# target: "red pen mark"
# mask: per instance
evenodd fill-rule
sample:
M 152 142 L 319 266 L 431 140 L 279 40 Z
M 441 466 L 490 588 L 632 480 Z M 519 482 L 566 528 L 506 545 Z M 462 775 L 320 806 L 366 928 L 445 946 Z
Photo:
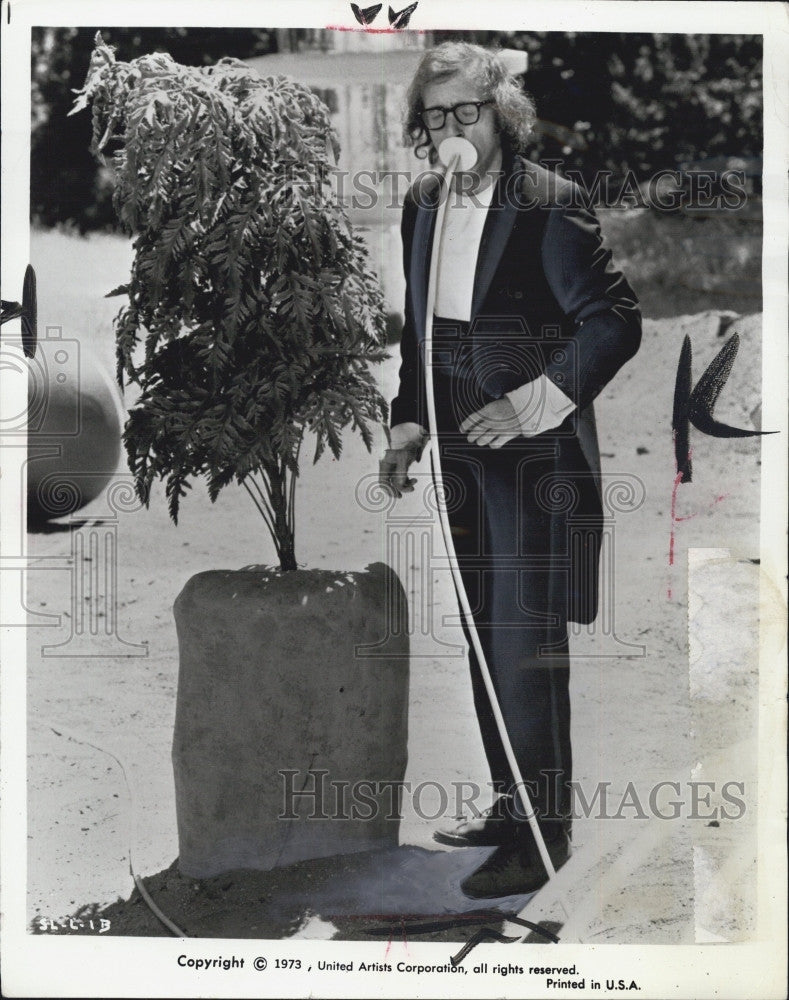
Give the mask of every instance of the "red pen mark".
M 671 501 L 671 521 L 669 555 L 669 567 L 673 566 L 676 534 L 676 526 L 679 520 L 676 514 L 677 497 L 679 486 L 685 477 L 686 470 L 691 467 L 692 449 L 688 449 L 686 459 L 680 467 L 676 455 L 677 429 L 673 429 L 673 436 L 675 447 L 675 475 L 673 483 Z M 668 591 L 668 598 L 670 601 L 672 594 L 671 586 L 669 582 Z
M 675 527 L 679 520 L 676 515 L 676 507 L 678 488 L 683 479 L 683 475 L 680 471 L 675 477 L 673 484 L 671 502 L 671 527 L 669 553 L 669 566 L 673 566 L 674 562 L 675 534 Z
M 403 944 L 407 953 L 408 953 L 405 918 L 401 918 L 399 922 L 402 930 Z M 390 934 L 385 951 L 384 958 L 387 957 L 393 942 L 393 936 Z
M 684 469 L 677 471 L 673 483 L 671 501 L 671 525 L 668 563 L 671 568 L 674 563 L 674 559 L 676 535 L 676 529 L 678 524 L 694 519 L 701 512 L 697 511 L 685 516 L 678 516 L 676 512 L 678 489 L 684 480 Z M 710 508 L 730 497 L 729 492 L 716 496 L 709 506 Z M 687 463 L 685 467 L 690 467 L 693 449 L 689 449 L 687 455 Z M 667 598 L 671 601 L 673 592 L 670 581 L 667 588 Z
M 325 30 L 349 32 L 359 32 L 369 34 L 401 34 L 403 30 L 392 27 L 384 27 L 376 28 L 368 26 L 362 27 L 339 25 L 327 25 Z M 421 34 L 427 34 L 426 29 L 409 29 L 412 33 Z
M 680 517 L 676 517 L 676 523 L 692 520 L 698 516 L 701 511 L 698 511 L 686 516 Z M 709 506 L 711 507 L 725 499 L 730 495 L 729 493 L 720 495 L 713 500 Z

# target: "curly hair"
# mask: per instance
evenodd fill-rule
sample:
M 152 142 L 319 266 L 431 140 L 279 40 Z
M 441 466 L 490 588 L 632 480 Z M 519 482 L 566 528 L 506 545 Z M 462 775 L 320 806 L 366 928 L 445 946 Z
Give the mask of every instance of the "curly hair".
M 420 114 L 424 110 L 423 93 L 427 84 L 448 79 L 459 74 L 467 76 L 482 88 L 484 98 L 493 102 L 502 139 L 515 153 L 523 153 L 536 121 L 536 110 L 533 100 L 522 88 L 521 84 L 507 69 L 498 52 L 465 42 L 446 42 L 424 53 L 407 91 L 403 130 L 403 139 L 406 146 L 414 145 L 416 155 L 421 158 L 427 156 L 431 165 L 437 161 L 437 154 L 429 134 L 421 121 Z

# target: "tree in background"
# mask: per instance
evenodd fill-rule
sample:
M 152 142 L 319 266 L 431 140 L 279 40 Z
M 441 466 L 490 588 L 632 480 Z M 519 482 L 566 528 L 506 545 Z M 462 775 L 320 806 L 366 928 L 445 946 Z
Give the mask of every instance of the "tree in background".
M 689 35 L 684 34 L 437 32 L 435 42 L 472 35 L 474 42 L 526 50 L 530 59 L 525 85 L 534 98 L 541 123 L 533 152 L 534 159 L 559 159 L 563 170 L 573 169 L 590 182 L 597 171 L 609 170 L 618 178 L 631 169 L 641 181 L 659 169 L 674 169 L 684 161 L 699 161 L 717 157 L 759 158 L 762 154 L 762 48 L 759 36 Z
M 233 480 L 246 488 L 273 537 L 282 570 L 296 570 L 294 507 L 300 448 L 306 429 L 316 434 L 316 462 L 326 447 L 339 459 L 343 427 L 359 431 L 369 451 L 373 440 L 369 424 L 383 420 L 388 412 L 368 365 L 386 358 L 383 300 L 360 236 L 355 235 L 329 181 L 329 168 L 339 152 L 327 109 L 306 87 L 284 77 L 264 79 L 239 60 L 223 59 L 208 68 L 186 68 L 162 53 L 120 63 L 98 34 L 87 80 L 73 111 L 92 105 L 92 149 L 113 152 L 114 202 L 123 230 L 135 237 L 130 281 L 114 291 L 130 299 L 115 321 L 118 378 L 134 381 L 142 390 L 125 426 L 124 440 L 138 495 L 147 505 L 154 480 L 164 480 L 173 520 L 192 478 L 206 477 L 211 501 Z
M 117 226 L 112 204 L 112 180 L 107 170 L 100 167 L 90 152 L 91 128 L 86 116 L 68 117 L 76 91 L 83 85 L 93 49 L 96 28 L 34 28 L 32 32 L 31 216 L 35 223 L 45 226 L 67 223 L 76 227 L 80 232 Z M 276 33 L 263 29 L 102 28 L 105 42 L 121 45 L 131 58 L 146 53 L 166 50 L 177 60 L 190 65 L 206 65 L 226 56 L 249 58 L 276 50 Z

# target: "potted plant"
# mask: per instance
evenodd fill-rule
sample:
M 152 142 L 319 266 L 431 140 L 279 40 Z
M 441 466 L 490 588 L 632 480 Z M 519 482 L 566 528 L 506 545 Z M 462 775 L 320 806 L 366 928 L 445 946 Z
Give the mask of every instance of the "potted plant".
M 358 656 L 357 647 L 382 642 L 390 613 L 404 621 L 405 596 L 393 573 L 381 563 L 352 574 L 298 568 L 295 539 L 295 487 L 305 432 L 315 434 L 315 462 L 327 448 L 339 459 L 343 428 L 358 431 L 370 451 L 372 425 L 387 413 L 368 366 L 384 358 L 385 322 L 382 298 L 361 238 L 354 233 L 329 181 L 338 146 L 325 105 L 305 87 L 285 77 L 265 79 L 234 58 L 201 69 L 179 65 L 164 53 L 120 63 L 98 33 L 88 75 L 73 111 L 92 105 L 94 153 L 111 153 L 116 180 L 114 204 L 123 229 L 134 236 L 134 258 L 128 282 L 109 293 L 129 296 L 116 321 L 117 375 L 140 389 L 122 434 L 138 494 L 147 506 L 153 481 L 163 479 L 173 522 L 192 479 L 205 477 L 212 502 L 233 481 L 247 490 L 275 544 L 280 566 L 201 573 L 189 580 L 175 602 L 180 668 L 173 749 L 181 872 L 202 877 L 240 866 L 262 868 L 316 856 L 397 843 L 391 809 L 376 806 L 338 823 L 334 782 L 398 782 L 406 768 L 407 640 L 402 631 L 384 644 L 382 657 Z

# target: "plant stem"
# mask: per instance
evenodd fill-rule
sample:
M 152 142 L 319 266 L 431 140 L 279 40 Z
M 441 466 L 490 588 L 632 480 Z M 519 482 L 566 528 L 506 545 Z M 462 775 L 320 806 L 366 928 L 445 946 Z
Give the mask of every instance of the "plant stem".
M 295 466 L 295 471 L 291 471 L 290 481 L 287 494 L 288 498 L 288 524 L 291 532 L 295 533 L 295 493 L 296 481 L 298 474 L 298 462 L 301 445 L 303 441 L 303 431 L 295 448 L 294 460 Z
M 286 465 L 277 463 L 270 463 L 265 466 L 270 490 L 270 500 L 274 515 L 275 534 L 279 553 L 281 569 L 285 571 L 297 569 L 295 554 L 294 533 L 289 522 L 288 511 L 288 499 L 286 475 Z
M 257 492 L 260 501 L 260 505 L 255 501 L 264 518 L 267 527 L 274 537 L 275 543 L 277 542 L 274 522 L 274 515 L 270 503 L 270 491 L 264 477 L 261 476 L 266 492 L 264 493 L 254 474 L 247 477 Z
M 266 525 L 272 535 L 276 546 L 277 540 L 273 524 L 270 520 L 270 516 L 263 505 L 259 501 L 250 487 L 246 479 L 243 483 L 244 488 L 246 489 L 259 512 L 263 518 Z

